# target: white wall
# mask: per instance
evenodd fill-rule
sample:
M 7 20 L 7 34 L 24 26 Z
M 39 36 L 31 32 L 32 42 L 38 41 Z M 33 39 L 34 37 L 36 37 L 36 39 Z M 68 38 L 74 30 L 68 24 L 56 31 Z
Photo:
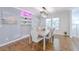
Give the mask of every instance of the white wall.
M 32 19 L 32 25 L 31 32 L 32 40 L 33 42 L 37 41 L 37 34 L 36 33 L 38 25 L 39 27 L 39 22 L 40 22 L 37 16 L 33 16 Z
M 46 21 L 46 19 L 45 18 L 41 18 L 40 23 L 41 21 L 40 25 L 43 27 L 45 27 Z
M 65 31 L 66 33 L 67 31 L 68 35 L 70 35 L 71 23 L 72 15 L 72 11 L 68 10 L 64 10 L 66 11 L 61 11 L 53 13 L 52 18 L 57 17 L 61 18 L 60 19 L 60 23 L 59 30 L 58 30 L 53 33 L 58 34 L 59 34 L 63 35 Z M 45 26 L 46 22 L 44 18 L 42 18 L 42 20 L 41 25 L 44 26 Z M 50 18 L 50 17 L 49 16 L 49 18 Z
M 68 11 L 64 11 L 58 12 L 53 14 L 53 17 L 59 17 L 60 19 L 60 23 L 59 30 L 54 33 L 59 34 L 63 35 L 65 31 L 69 34 L 70 34 L 70 25 L 71 21 L 70 23 L 71 19 L 71 11 L 70 11 L 66 10 Z

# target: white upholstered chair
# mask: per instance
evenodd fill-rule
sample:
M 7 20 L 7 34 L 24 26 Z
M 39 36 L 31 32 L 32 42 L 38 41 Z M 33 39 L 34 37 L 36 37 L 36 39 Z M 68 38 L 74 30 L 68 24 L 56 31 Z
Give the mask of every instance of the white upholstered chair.
M 54 28 L 50 28 L 49 31 L 49 33 L 46 37 L 46 39 L 50 39 L 52 44 L 53 41 L 54 39 L 54 34 L 53 34 L 55 29 Z
M 43 37 L 39 36 L 38 35 L 37 30 L 35 29 L 31 31 L 32 41 L 36 43 L 37 43 L 43 39 Z

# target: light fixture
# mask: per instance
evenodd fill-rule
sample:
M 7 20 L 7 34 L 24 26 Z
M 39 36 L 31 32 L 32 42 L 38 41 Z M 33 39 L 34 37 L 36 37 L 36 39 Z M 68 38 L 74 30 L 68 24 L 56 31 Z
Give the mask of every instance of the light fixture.
M 43 18 L 47 18 L 48 14 L 48 12 L 46 8 L 44 7 L 42 7 L 43 11 L 40 11 L 40 13 Z
M 36 7 L 37 10 L 39 10 L 42 17 L 47 17 L 49 13 L 50 15 L 54 10 L 54 8 L 52 7 Z
M 45 18 L 49 15 L 44 11 L 40 11 L 40 13 L 41 17 Z

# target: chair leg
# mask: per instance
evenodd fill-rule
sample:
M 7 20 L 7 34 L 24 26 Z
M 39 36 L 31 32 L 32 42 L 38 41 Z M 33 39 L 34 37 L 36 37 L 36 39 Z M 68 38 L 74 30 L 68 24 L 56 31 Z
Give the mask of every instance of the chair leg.
M 51 36 L 50 40 L 51 44 L 52 42 L 53 44 L 54 36 Z
M 32 39 L 30 35 L 29 39 L 28 43 L 29 41 L 29 44 L 32 44 Z

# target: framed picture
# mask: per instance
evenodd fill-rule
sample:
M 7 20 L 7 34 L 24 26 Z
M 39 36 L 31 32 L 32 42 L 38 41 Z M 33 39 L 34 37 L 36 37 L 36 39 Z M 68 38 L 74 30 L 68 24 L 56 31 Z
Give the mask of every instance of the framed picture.
M 17 20 L 16 17 L 12 16 L 8 17 L 4 20 L 5 24 L 17 24 Z

